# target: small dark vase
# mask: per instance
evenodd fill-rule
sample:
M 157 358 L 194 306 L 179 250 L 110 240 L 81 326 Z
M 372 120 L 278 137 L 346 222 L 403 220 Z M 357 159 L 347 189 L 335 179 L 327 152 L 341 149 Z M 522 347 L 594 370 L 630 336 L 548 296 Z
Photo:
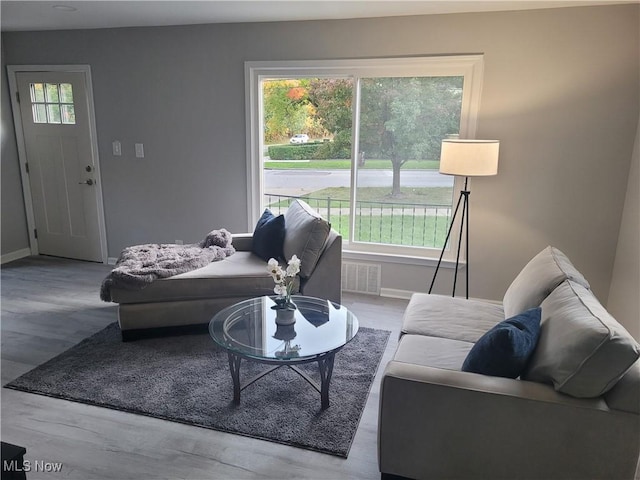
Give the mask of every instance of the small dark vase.
M 271 307 L 271 308 L 275 310 L 296 310 L 297 307 L 290 297 L 284 297 L 278 296 L 273 298 L 273 301 L 277 304 Z
M 278 297 L 274 298 L 275 305 L 271 307 L 276 312 L 276 316 L 275 323 L 278 325 L 290 325 L 295 323 L 295 312 L 297 308 L 295 304 L 291 300 L 284 297 Z
M 276 316 L 275 321 L 276 325 L 290 325 L 294 324 L 296 320 L 295 317 L 295 312 L 296 314 L 295 308 L 292 309 L 284 307 L 286 308 L 275 308 Z

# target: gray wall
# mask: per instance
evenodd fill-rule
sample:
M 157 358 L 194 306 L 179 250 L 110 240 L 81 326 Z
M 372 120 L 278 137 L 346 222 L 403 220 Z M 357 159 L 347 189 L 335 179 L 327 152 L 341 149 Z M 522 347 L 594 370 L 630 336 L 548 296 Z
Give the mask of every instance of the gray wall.
M 638 225 L 640 221 L 640 125 L 638 126 L 632 162 L 629 174 L 628 186 L 623 216 L 610 291 L 608 301 L 609 312 L 619 321 L 620 321 L 635 338 L 640 341 L 640 289 L 640 229 Z
M 500 299 L 512 278 L 531 257 L 550 243 L 564 251 L 589 280 L 601 301 L 608 296 L 639 111 L 639 5 L 619 5 L 530 11 L 326 21 L 19 33 L 3 33 L 7 64 L 90 64 L 92 69 L 109 250 L 109 256 L 117 256 L 122 247 L 139 242 L 197 241 L 212 228 L 225 227 L 233 231 L 245 230 L 247 225 L 243 62 L 248 60 L 354 58 L 465 53 L 485 53 L 485 73 L 477 137 L 501 139 L 500 175 L 474 180 L 471 197 L 471 296 Z M 383 265 L 383 287 L 425 291 L 433 273 L 430 267 Z M 133 143 L 144 142 L 146 159 L 134 159 Z M 111 141 L 122 140 L 124 156 L 111 156 Z M 439 291 L 451 289 L 443 276 Z

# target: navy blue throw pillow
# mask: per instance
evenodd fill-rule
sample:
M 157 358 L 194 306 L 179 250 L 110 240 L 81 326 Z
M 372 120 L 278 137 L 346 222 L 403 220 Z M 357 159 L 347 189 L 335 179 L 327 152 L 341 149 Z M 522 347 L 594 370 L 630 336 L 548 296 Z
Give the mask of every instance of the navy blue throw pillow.
M 524 370 L 530 357 L 535 350 L 540 334 L 541 308 L 536 307 L 501 322 L 488 331 L 476 342 L 463 363 L 462 371 L 509 378 L 517 378 Z
M 284 258 L 283 247 L 285 232 L 285 220 L 283 215 L 276 216 L 267 208 L 257 223 L 253 235 L 252 252 L 267 262 L 271 257 L 280 260 Z

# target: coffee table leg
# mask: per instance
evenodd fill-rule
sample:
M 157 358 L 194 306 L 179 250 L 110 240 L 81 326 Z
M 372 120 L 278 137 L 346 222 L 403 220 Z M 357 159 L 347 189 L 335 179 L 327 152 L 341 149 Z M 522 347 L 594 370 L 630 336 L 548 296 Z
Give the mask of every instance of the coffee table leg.
M 334 360 L 335 355 L 329 355 L 318 361 L 320 373 L 321 381 L 321 409 L 325 409 L 329 407 L 329 388 L 333 370 Z
M 241 357 L 236 355 L 229 351 L 228 352 L 228 358 L 230 369 L 231 374 L 233 382 L 234 392 L 234 403 L 239 405 L 240 401 L 240 393 L 241 389 L 240 384 L 240 369 Z

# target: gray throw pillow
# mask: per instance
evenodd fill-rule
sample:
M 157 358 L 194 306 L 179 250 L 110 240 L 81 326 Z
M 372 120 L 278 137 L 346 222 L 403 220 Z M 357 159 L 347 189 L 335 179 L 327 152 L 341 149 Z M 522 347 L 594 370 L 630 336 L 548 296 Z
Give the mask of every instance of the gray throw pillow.
M 557 287 L 542 303 L 541 334 L 536 348 L 529 363 L 527 370 L 521 377 L 526 380 L 553 384 L 557 391 L 577 397 L 584 398 L 597 397 L 610 390 L 631 367 L 640 356 L 640 346 L 626 330 L 605 309 L 598 301 L 590 290 L 577 283 L 567 280 Z
M 306 203 L 298 199 L 293 201 L 285 213 L 285 232 L 283 250 L 287 261 L 295 254 L 301 261 L 299 277 L 305 278 L 309 277 L 313 271 L 324 249 L 331 227 L 329 223 L 325 220 Z

